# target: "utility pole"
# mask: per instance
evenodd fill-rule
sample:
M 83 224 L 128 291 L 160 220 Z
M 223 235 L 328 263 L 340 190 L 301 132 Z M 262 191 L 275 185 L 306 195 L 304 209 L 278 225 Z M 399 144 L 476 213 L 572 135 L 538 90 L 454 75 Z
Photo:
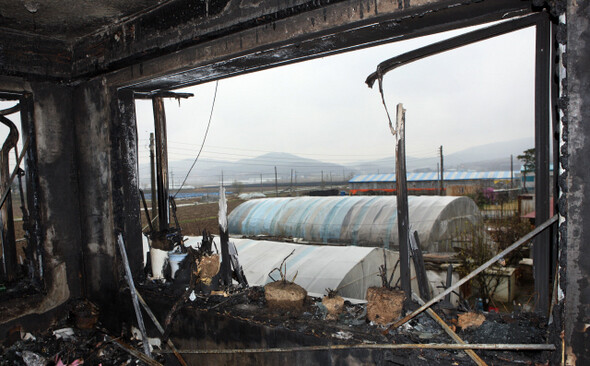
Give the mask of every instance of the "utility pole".
M 150 143 L 149 147 L 150 151 L 150 162 L 151 184 L 151 195 L 152 217 L 155 217 L 157 214 L 157 201 L 156 178 L 155 155 L 155 148 L 154 133 L 150 133 Z M 158 221 L 155 221 L 153 224 L 154 230 L 159 230 Z
M 445 195 L 444 190 L 444 172 L 443 153 L 443 147 L 441 144 L 440 148 L 439 153 L 440 151 L 440 194 L 441 196 Z
M 513 188 L 513 156 L 511 153 L 510 158 L 510 188 Z
M 278 182 L 277 169 L 275 165 L 274 169 L 275 175 L 275 187 L 276 197 L 278 197 L 279 196 L 278 191 Z
M 262 174 L 260 174 L 260 185 L 261 193 L 263 193 L 263 183 Z
M 323 169 L 321 172 L 321 187 L 323 190 L 324 186 L 324 182 Z
M 223 188 L 224 184 L 224 173 L 222 169 L 221 174 L 221 185 Z
M 291 196 L 293 196 L 293 169 L 291 169 L 291 179 L 290 186 Z
M 297 173 L 298 172 L 294 171 L 295 187 L 295 194 L 297 197 Z

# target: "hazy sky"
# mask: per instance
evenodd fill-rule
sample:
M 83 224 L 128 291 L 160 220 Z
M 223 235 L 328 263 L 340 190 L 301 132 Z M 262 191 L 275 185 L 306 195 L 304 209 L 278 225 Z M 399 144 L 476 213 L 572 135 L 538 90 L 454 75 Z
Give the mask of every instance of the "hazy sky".
M 270 151 L 284 152 L 335 163 L 341 163 L 392 156 L 394 139 L 389 130 L 386 117 L 377 86 L 369 90 L 364 81 L 381 61 L 418 47 L 464 32 L 454 31 L 342 54 L 220 80 L 211 125 L 202 158 L 234 160 L 261 155 Z M 534 28 L 529 28 L 422 60 L 395 70 L 386 75 L 384 87 L 389 108 L 394 117 L 396 104 L 402 102 L 406 110 L 406 148 L 408 157 L 436 157 L 438 146 L 443 145 L 446 154 L 481 144 L 530 137 L 534 136 Z M 170 160 L 194 159 L 203 138 L 210 112 L 215 86 L 214 82 L 182 90 L 194 93 L 196 97 L 177 103 L 174 99 L 166 102 Z M 151 101 L 137 101 L 137 109 L 140 144 L 140 161 L 145 162 L 149 155 L 147 149 L 149 134 L 153 129 Z

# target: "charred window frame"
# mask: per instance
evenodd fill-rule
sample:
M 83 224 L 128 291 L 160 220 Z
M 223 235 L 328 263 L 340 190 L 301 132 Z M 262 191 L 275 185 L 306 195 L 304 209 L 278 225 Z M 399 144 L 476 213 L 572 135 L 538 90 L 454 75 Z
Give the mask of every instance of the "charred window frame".
M 550 211 L 550 184 L 553 184 L 554 206 L 558 201 L 559 192 L 556 179 L 550 181 L 550 160 L 553 159 L 553 166 L 557 168 L 559 164 L 559 131 L 555 107 L 556 81 L 550 77 L 555 74 L 551 60 L 552 52 L 552 29 L 549 17 L 546 13 L 538 13 L 487 27 L 423 47 L 386 60 L 379 64 L 376 71 L 367 77 L 366 83 L 371 88 L 377 80 L 384 104 L 382 80 L 386 73 L 399 67 L 424 58 L 518 30 L 534 26 L 536 31 L 535 76 L 535 188 L 535 225 L 538 226 L 549 219 Z M 538 235 L 533 250 L 536 308 L 539 313 L 546 314 L 549 309 L 549 286 L 555 274 L 554 269 L 557 258 L 557 245 L 556 224 L 554 224 L 551 232 L 545 231 Z M 549 154 L 550 138 L 553 138 L 553 154 Z M 549 134 L 552 126 L 553 134 Z
M 43 288 L 43 252 L 41 246 L 41 237 L 38 192 L 38 186 L 36 148 L 34 122 L 33 98 L 31 94 L 25 93 L 0 92 L 0 100 L 17 103 L 13 107 L 0 111 L 0 122 L 11 130 L 3 143 L 0 158 L 0 194 L 2 206 L 0 218 L 0 247 L 1 253 L 0 276 L 0 282 L 5 288 L 0 294 L 0 300 L 9 299 L 22 293 L 41 292 Z M 13 212 L 13 197 L 19 197 L 19 206 L 22 212 L 22 220 L 16 221 Z M 12 120 L 15 113 L 20 113 L 21 124 L 20 135 L 18 129 Z M 23 238 L 16 238 L 14 228 L 22 225 Z M 11 171 L 8 158 L 14 155 L 16 160 L 15 167 Z M 17 146 L 18 140 L 22 141 L 22 151 L 18 150 Z

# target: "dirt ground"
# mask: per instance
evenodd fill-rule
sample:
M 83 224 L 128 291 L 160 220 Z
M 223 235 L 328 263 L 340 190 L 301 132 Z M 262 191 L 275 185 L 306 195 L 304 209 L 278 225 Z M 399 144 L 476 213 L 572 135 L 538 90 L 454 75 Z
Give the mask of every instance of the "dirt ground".
M 218 215 L 219 207 L 218 202 L 206 203 L 199 203 L 194 200 L 180 200 L 176 202 L 178 206 L 177 211 L 177 215 L 180 226 L 181 226 L 183 235 L 194 236 L 201 235 L 202 231 L 206 230 L 213 234 L 218 235 L 219 233 Z M 244 202 L 243 200 L 228 198 L 228 215 L 235 207 Z M 147 223 L 144 214 L 142 220 L 143 226 Z

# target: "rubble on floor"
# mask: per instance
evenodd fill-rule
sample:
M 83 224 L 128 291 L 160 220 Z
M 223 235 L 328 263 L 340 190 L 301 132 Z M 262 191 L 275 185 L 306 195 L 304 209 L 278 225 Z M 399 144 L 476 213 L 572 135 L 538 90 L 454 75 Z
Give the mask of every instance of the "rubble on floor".
M 137 363 L 137 359 L 116 342 L 123 344 L 136 349 L 141 349 L 140 341 L 134 338 L 131 329 L 126 329 L 117 337 L 102 329 L 95 316 L 98 309 L 86 301 L 78 301 L 71 305 L 71 312 L 54 326 L 42 332 L 32 334 L 17 328 L 13 332 L 17 340 L 11 344 L 7 338 L 0 346 L 0 366 L 45 366 L 54 365 L 61 366 L 94 365 L 129 365 Z M 165 358 L 158 356 L 160 363 Z
M 330 312 L 320 297 L 307 296 L 301 308 L 270 308 L 266 302 L 264 287 L 234 288 L 209 294 L 194 292 L 174 315 L 166 334 L 182 351 L 190 342 L 185 340 L 198 337 L 198 346 L 213 349 L 268 347 L 287 347 L 277 334 L 291 334 L 292 339 L 285 342 L 294 346 L 293 339 L 301 339 L 300 346 L 326 345 L 393 344 L 441 344 L 454 343 L 438 323 L 425 313 L 420 314 L 397 329 L 384 333 L 386 327 L 367 320 L 367 305 L 345 300 L 338 313 Z M 0 365 L 81 365 L 122 365 L 139 363 L 137 358 L 110 340 L 118 338 L 141 352 L 141 343 L 133 335 L 133 326 L 125 325 L 121 339 L 108 334 L 96 320 L 98 309 L 83 302 L 72 305 L 70 315 L 45 332 L 32 334 L 23 332 L 14 344 L 1 346 Z M 468 315 L 483 320 L 481 325 L 457 329 L 457 333 L 466 343 L 479 344 L 509 343 L 514 344 L 541 344 L 547 341 L 547 325 L 544 318 L 531 313 L 495 313 Z M 464 365 L 475 364 L 463 350 L 401 349 L 372 352 L 381 364 L 402 365 L 431 365 L 435 364 Z M 544 364 L 549 357 L 548 351 L 490 351 L 476 350 L 477 354 L 489 364 L 500 365 L 522 364 L 537 365 Z M 161 320 L 178 298 L 178 290 L 168 285 L 139 287 L 139 291 Z M 164 365 L 169 360 L 165 337 L 153 339 L 153 357 Z M 433 308 L 449 325 L 458 324 L 457 318 L 466 316 L 454 310 L 442 311 L 436 304 Z M 260 330 L 259 334 L 274 334 L 274 338 L 253 340 L 243 333 L 237 324 Z M 214 324 L 217 328 L 207 328 Z

